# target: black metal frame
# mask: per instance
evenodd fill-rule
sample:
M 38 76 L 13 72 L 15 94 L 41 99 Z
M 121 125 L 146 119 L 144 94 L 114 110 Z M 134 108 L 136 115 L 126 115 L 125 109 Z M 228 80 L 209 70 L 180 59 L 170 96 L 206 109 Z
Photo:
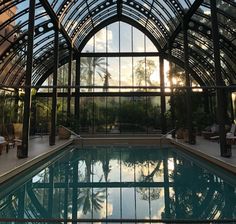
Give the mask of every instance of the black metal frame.
M 214 0 L 209 3 L 202 0 L 196 0 L 192 5 L 189 0 L 185 0 L 185 7 L 177 0 L 165 1 L 162 6 L 158 0 L 149 1 L 143 0 L 143 5 L 139 1 L 123 0 L 113 1 L 78 1 L 68 0 L 60 1 L 54 0 L 51 4 L 46 0 L 40 0 L 40 3 L 36 5 L 34 13 L 30 4 L 28 8 L 22 10 L 0 25 L 0 31 L 6 28 L 17 19 L 22 18 L 29 11 L 30 19 L 25 21 L 17 27 L 13 27 L 12 31 L 0 40 L 0 46 L 5 43 L 9 45 L 5 51 L 0 54 L 0 82 L 5 87 L 25 87 L 25 111 L 23 133 L 23 153 L 26 157 L 28 153 L 28 134 L 30 107 L 30 97 L 31 85 L 40 85 L 51 73 L 56 74 L 59 65 L 69 62 L 68 72 L 71 76 L 72 51 L 77 54 L 74 58 L 82 57 L 81 52 L 87 41 L 100 29 L 116 21 L 124 21 L 144 32 L 156 46 L 160 53 L 147 53 L 146 55 L 158 54 L 172 61 L 177 62 L 186 69 L 187 86 L 190 86 L 189 74 L 198 81 L 201 86 L 221 86 L 234 85 L 236 81 L 236 47 L 235 43 L 236 33 L 233 28 L 224 23 L 224 18 L 236 25 L 235 16 L 231 12 L 215 6 Z M 227 155 L 224 126 L 225 122 L 224 117 L 223 103 L 225 92 L 221 89 L 216 89 L 218 101 L 220 126 L 221 152 L 222 157 Z M 27 0 L 12 1 L 4 0 L 0 4 L 0 14 L 5 13 L 11 8 Z M 68 99 L 67 110 L 69 115 L 70 111 L 69 107 L 71 94 L 70 85 L 72 79 L 68 78 Z M 52 121 L 52 135 L 55 135 L 56 112 L 54 111 Z M 58 44 L 54 46 L 53 32 L 62 34 L 63 38 L 58 36 Z M 211 10 L 211 17 L 199 9 L 201 5 Z M 191 117 L 190 92 L 187 87 L 188 110 Z M 222 0 L 228 7 L 235 8 L 236 4 L 228 0 Z M 79 85 L 79 66 L 77 62 L 76 86 Z M 54 89 L 53 104 L 55 108 L 56 96 L 56 89 Z M 77 101 L 80 96 L 78 87 L 75 94 Z M 18 32 L 28 25 L 28 30 L 21 32 Z M 191 130 L 190 117 L 188 117 L 189 130 Z M 221 18 L 222 22 L 216 20 L 217 15 Z M 77 102 L 76 106 L 77 116 L 79 106 Z M 164 89 L 162 81 L 161 88 L 163 94 Z M 16 34 L 14 41 L 9 40 Z M 113 53 L 116 57 L 122 53 Z M 42 7 L 45 12 L 38 12 Z M 223 31 L 219 34 L 218 26 Z M 164 106 L 161 113 L 164 114 Z M 139 54 L 133 52 L 134 56 Z M 110 56 L 105 52 L 104 55 Z M 27 57 L 24 56 L 27 51 Z M 163 131 L 165 126 L 163 122 Z
M 33 53 L 34 33 L 34 28 L 35 8 L 35 0 L 30 0 L 30 4 L 29 19 L 33 23 L 29 23 L 29 34 L 27 52 L 27 59 L 26 74 L 25 87 L 24 108 L 23 126 L 22 135 L 22 147 L 17 154 L 18 158 L 23 158 L 28 157 L 28 149 L 29 143 L 28 145 L 29 131 L 30 114 L 31 104 L 31 88 L 29 87 L 31 84 L 31 77 L 33 65 Z

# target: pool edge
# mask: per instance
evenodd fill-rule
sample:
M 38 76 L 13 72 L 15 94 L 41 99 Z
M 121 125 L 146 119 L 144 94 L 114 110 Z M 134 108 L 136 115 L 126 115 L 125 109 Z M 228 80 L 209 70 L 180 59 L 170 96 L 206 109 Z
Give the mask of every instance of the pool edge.
M 169 138 L 169 142 L 174 145 L 178 146 L 181 150 L 191 153 L 212 163 L 234 174 L 236 174 L 236 166 L 234 166 L 213 156 L 200 151 L 195 148 L 192 148 L 191 145 L 188 145 L 181 142 L 174 140 L 176 139 Z
M 69 140 L 56 146 L 49 151 L 43 153 L 23 163 L 4 173 L 0 176 L 0 184 L 4 183 L 6 181 L 15 176 L 19 173 L 27 169 L 51 155 L 65 147 L 77 141 L 77 143 L 83 144 L 82 142 L 75 139 L 69 139 Z M 156 138 L 155 141 L 153 137 L 153 143 L 155 144 L 158 142 L 160 145 L 160 142 L 165 143 L 169 143 L 178 146 L 181 150 L 186 151 L 215 164 L 234 174 L 236 174 L 236 166 L 234 166 L 213 156 L 214 155 L 209 155 L 196 149 L 191 147 L 191 145 L 188 145 L 171 138 L 164 139 Z M 104 143 L 106 142 L 104 137 L 104 139 L 99 138 L 91 139 L 87 138 L 87 140 L 89 139 L 90 144 L 91 143 L 95 143 L 98 139 Z M 129 138 L 121 138 L 121 139 L 126 141 L 127 143 L 127 139 L 131 139 Z M 144 139 L 145 138 L 139 138 L 139 141 L 143 141 Z M 114 142 L 114 138 L 109 139 L 108 143 L 109 142 L 113 140 Z M 130 138 L 134 141 L 138 139 L 132 138 L 134 139 Z M 146 139 L 147 140 L 151 141 L 149 140 L 151 139 Z M 131 142 L 130 141 L 128 142 L 132 144 Z
M 69 140 L 58 145 L 52 148 L 51 150 L 38 155 L 35 157 L 27 161 L 0 175 L 0 184 L 1 184 L 12 178 L 21 172 L 22 172 L 34 165 L 51 155 L 60 150 L 73 143 L 74 139 L 69 139 Z

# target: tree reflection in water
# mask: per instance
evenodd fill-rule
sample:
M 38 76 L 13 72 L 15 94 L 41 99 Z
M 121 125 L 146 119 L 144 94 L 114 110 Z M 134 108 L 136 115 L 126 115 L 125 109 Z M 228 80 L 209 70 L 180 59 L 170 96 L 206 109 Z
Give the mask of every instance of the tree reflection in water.
M 184 154 L 178 153 L 169 149 L 156 150 L 152 149 L 142 149 L 128 150 L 121 147 L 105 148 L 96 148 L 98 149 L 75 150 L 55 162 L 37 174 L 33 173 L 28 175 L 28 179 L 21 179 L 18 184 L 14 179 L 12 183 L 12 187 L 6 187 L 2 185 L 0 190 L 0 217 L 11 218 L 66 218 L 71 217 L 75 218 L 84 217 L 92 218 L 100 214 L 99 218 L 114 217 L 120 217 L 120 210 L 124 204 L 137 203 L 137 200 L 150 202 L 148 203 L 141 203 L 141 206 L 148 206 L 139 211 L 148 209 L 150 214 L 155 210 L 159 215 L 154 218 L 187 219 L 231 219 L 236 217 L 236 192 L 235 181 L 229 184 L 229 177 L 227 180 L 221 179 L 225 176 L 220 172 L 221 177 L 215 174 L 191 161 Z M 134 197 L 133 201 L 129 201 L 129 195 L 125 199 L 121 193 L 124 188 L 134 188 L 140 197 Z M 113 209 L 111 214 L 107 214 L 108 204 L 112 204 Z M 126 174 L 133 181 L 126 182 L 122 181 Z M 139 217 L 145 218 L 145 215 L 139 214 Z M 79 216 L 79 210 L 83 216 Z M 215 172 L 218 170 L 210 168 Z M 170 160 L 174 164 L 169 164 Z
M 160 192 L 161 192 L 160 188 L 148 188 L 140 187 L 135 190 L 142 196 L 141 199 L 144 200 L 156 200 L 160 198 Z M 145 175 L 143 170 L 142 168 L 140 177 L 138 177 L 139 182 L 148 182 L 146 183 L 154 182 L 154 175 L 161 175 L 161 167 L 162 161 L 158 161 L 156 166 L 150 174 Z M 150 160 L 149 162 L 151 162 Z

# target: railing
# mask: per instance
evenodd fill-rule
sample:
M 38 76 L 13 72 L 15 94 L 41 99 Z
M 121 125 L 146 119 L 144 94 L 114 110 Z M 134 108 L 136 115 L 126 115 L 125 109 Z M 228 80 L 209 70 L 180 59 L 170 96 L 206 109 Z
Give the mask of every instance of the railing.
M 169 131 L 165 134 L 162 134 L 160 138 L 160 147 L 162 147 L 162 140 L 165 139 L 166 139 L 166 137 L 170 134 L 176 130 L 174 129 L 173 129 Z
M 62 125 L 59 125 L 59 127 L 61 127 L 68 131 L 69 132 L 73 135 L 80 139 L 81 139 L 82 146 L 83 148 L 84 143 L 84 139 L 78 134 L 70 129 Z
M 62 125 L 59 125 L 59 127 L 61 127 L 68 131 L 72 134 L 78 138 L 82 138 L 81 139 L 83 138 L 78 134 L 70 129 Z

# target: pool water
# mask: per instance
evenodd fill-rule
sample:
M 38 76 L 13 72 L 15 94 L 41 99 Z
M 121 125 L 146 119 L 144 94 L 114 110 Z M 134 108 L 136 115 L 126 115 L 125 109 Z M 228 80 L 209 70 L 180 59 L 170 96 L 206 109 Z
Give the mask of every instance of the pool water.
M 0 189 L 0 218 L 51 219 L 87 219 L 92 222 L 92 219 L 113 219 L 148 220 L 185 220 L 190 223 L 194 220 L 207 220 L 218 219 L 236 220 L 236 185 L 234 176 L 191 157 L 176 149 L 166 148 L 158 149 L 151 147 L 98 146 L 81 149 L 74 147 L 61 154 L 56 161 L 33 169 L 25 175 L 12 182 L 13 188 L 2 185 Z

